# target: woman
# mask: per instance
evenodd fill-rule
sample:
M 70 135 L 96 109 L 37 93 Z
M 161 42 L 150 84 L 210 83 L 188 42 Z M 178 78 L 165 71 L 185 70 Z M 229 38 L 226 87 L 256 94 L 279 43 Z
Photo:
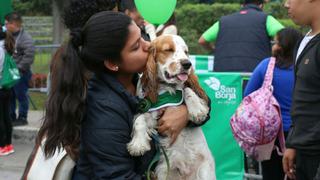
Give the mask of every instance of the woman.
M 294 82 L 293 63 L 294 65 L 293 51 L 296 44 L 302 37 L 301 33 L 294 29 L 289 28 L 285 28 L 278 32 L 274 39 L 274 43 L 272 47 L 272 54 L 276 59 L 276 63 L 273 74 L 273 78 L 272 85 L 274 89 L 273 94 L 279 103 L 281 109 L 281 113 L 283 125 L 283 130 L 286 138 L 291 124 L 290 110 L 292 99 L 292 94 Z M 262 161 L 262 171 L 264 180 L 284 180 L 284 173 L 282 167 L 282 156 L 279 156 L 275 149 L 272 153 L 271 159 L 266 161 Z M 267 58 L 262 61 L 255 69 L 246 87 L 244 95 L 245 96 L 260 88 L 262 85 L 269 62 L 271 58 Z M 277 140 L 275 144 L 279 144 Z
M 5 156 L 13 153 L 14 149 L 12 143 L 12 126 L 11 119 L 9 113 L 10 99 L 11 89 L 5 89 L 0 86 L 0 140 L 0 156 Z M 4 33 L 3 28 L 0 24 L 0 82 L 2 77 L 3 67 L 5 57 L 5 53 L 12 55 L 14 48 L 14 40 L 12 36 L 11 36 L 9 32 L 5 32 Z
M 135 96 L 138 73 L 145 69 L 149 47 L 149 43 L 143 40 L 138 26 L 127 16 L 121 13 L 104 11 L 94 15 L 87 21 L 82 29 L 77 28 L 71 31 L 71 40 L 56 55 L 53 61 L 51 79 L 52 84 L 47 105 L 45 121 L 39 133 L 39 140 L 46 138 L 45 151 L 47 156 L 51 156 L 58 147 L 63 147 L 73 159 L 78 160 L 73 179 L 141 179 L 154 155 L 154 148 L 142 157 L 133 157 L 129 155 L 126 145 L 130 141 L 134 114 L 138 112 L 138 100 Z M 187 124 L 187 111 L 185 105 L 180 107 L 167 109 L 159 121 L 158 133 L 171 135 L 174 139 Z M 80 140 L 80 151 L 79 157 L 77 149 Z

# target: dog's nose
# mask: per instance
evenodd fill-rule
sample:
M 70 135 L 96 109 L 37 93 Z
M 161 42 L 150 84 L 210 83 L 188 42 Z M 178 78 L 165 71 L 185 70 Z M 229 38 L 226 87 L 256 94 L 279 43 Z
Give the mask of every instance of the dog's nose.
M 181 64 L 184 70 L 187 70 L 191 67 L 192 63 L 188 60 L 183 60 L 182 59 Z

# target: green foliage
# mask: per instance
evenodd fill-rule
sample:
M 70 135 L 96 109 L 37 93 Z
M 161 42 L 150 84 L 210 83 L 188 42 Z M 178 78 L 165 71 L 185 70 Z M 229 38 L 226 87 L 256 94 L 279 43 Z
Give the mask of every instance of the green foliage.
M 177 7 L 180 7 L 186 4 L 194 4 L 199 3 L 199 0 L 177 0 Z
M 30 97 L 32 101 L 37 109 L 38 110 L 43 110 L 45 108 L 45 104 L 47 97 L 48 96 L 44 93 L 38 92 L 29 92 Z M 35 109 L 34 109 L 31 103 L 32 102 L 28 102 L 30 103 L 29 108 L 30 106 L 30 110 L 37 110 Z
M 277 18 L 282 19 L 286 19 L 288 18 L 287 11 L 283 5 L 283 3 L 279 2 L 275 2 L 271 3 L 267 3 L 264 7 L 264 11 L 267 13 L 272 15 Z
M 51 15 L 52 9 L 52 0 L 13 0 L 12 2 L 14 11 L 16 11 L 20 13 L 25 16 L 26 15 L 30 16 L 43 15 Z

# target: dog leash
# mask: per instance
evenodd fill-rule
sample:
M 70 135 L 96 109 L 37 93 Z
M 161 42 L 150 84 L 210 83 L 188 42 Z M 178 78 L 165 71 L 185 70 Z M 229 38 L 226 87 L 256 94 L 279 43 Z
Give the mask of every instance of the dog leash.
M 147 173 L 146 171 L 147 180 L 151 180 L 151 170 L 152 166 L 156 164 L 160 159 L 161 150 L 163 154 L 164 155 L 167 167 L 167 171 L 166 180 L 168 180 L 168 176 L 170 168 L 170 166 L 169 159 L 163 146 L 161 146 L 159 136 L 155 134 L 153 134 L 152 137 L 153 141 L 154 140 L 156 148 L 156 152 L 157 152 L 155 156 L 149 165 L 148 168 Z

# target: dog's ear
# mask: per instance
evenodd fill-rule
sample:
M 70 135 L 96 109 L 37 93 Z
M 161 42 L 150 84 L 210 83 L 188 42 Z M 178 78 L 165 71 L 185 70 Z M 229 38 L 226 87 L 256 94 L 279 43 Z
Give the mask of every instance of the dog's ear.
M 158 86 L 157 77 L 158 73 L 157 71 L 156 54 L 156 50 L 155 43 L 152 43 L 150 48 L 149 51 L 148 59 L 147 61 L 146 68 L 141 79 L 142 85 L 144 87 L 144 91 L 146 95 L 153 103 L 157 101 L 157 96 Z
M 208 103 L 208 101 L 209 101 L 207 96 L 205 92 L 202 88 L 199 83 L 198 77 L 195 74 L 194 69 L 191 69 L 191 72 L 189 76 L 187 81 L 186 82 L 186 86 L 191 88 L 200 98 L 204 100 Z

